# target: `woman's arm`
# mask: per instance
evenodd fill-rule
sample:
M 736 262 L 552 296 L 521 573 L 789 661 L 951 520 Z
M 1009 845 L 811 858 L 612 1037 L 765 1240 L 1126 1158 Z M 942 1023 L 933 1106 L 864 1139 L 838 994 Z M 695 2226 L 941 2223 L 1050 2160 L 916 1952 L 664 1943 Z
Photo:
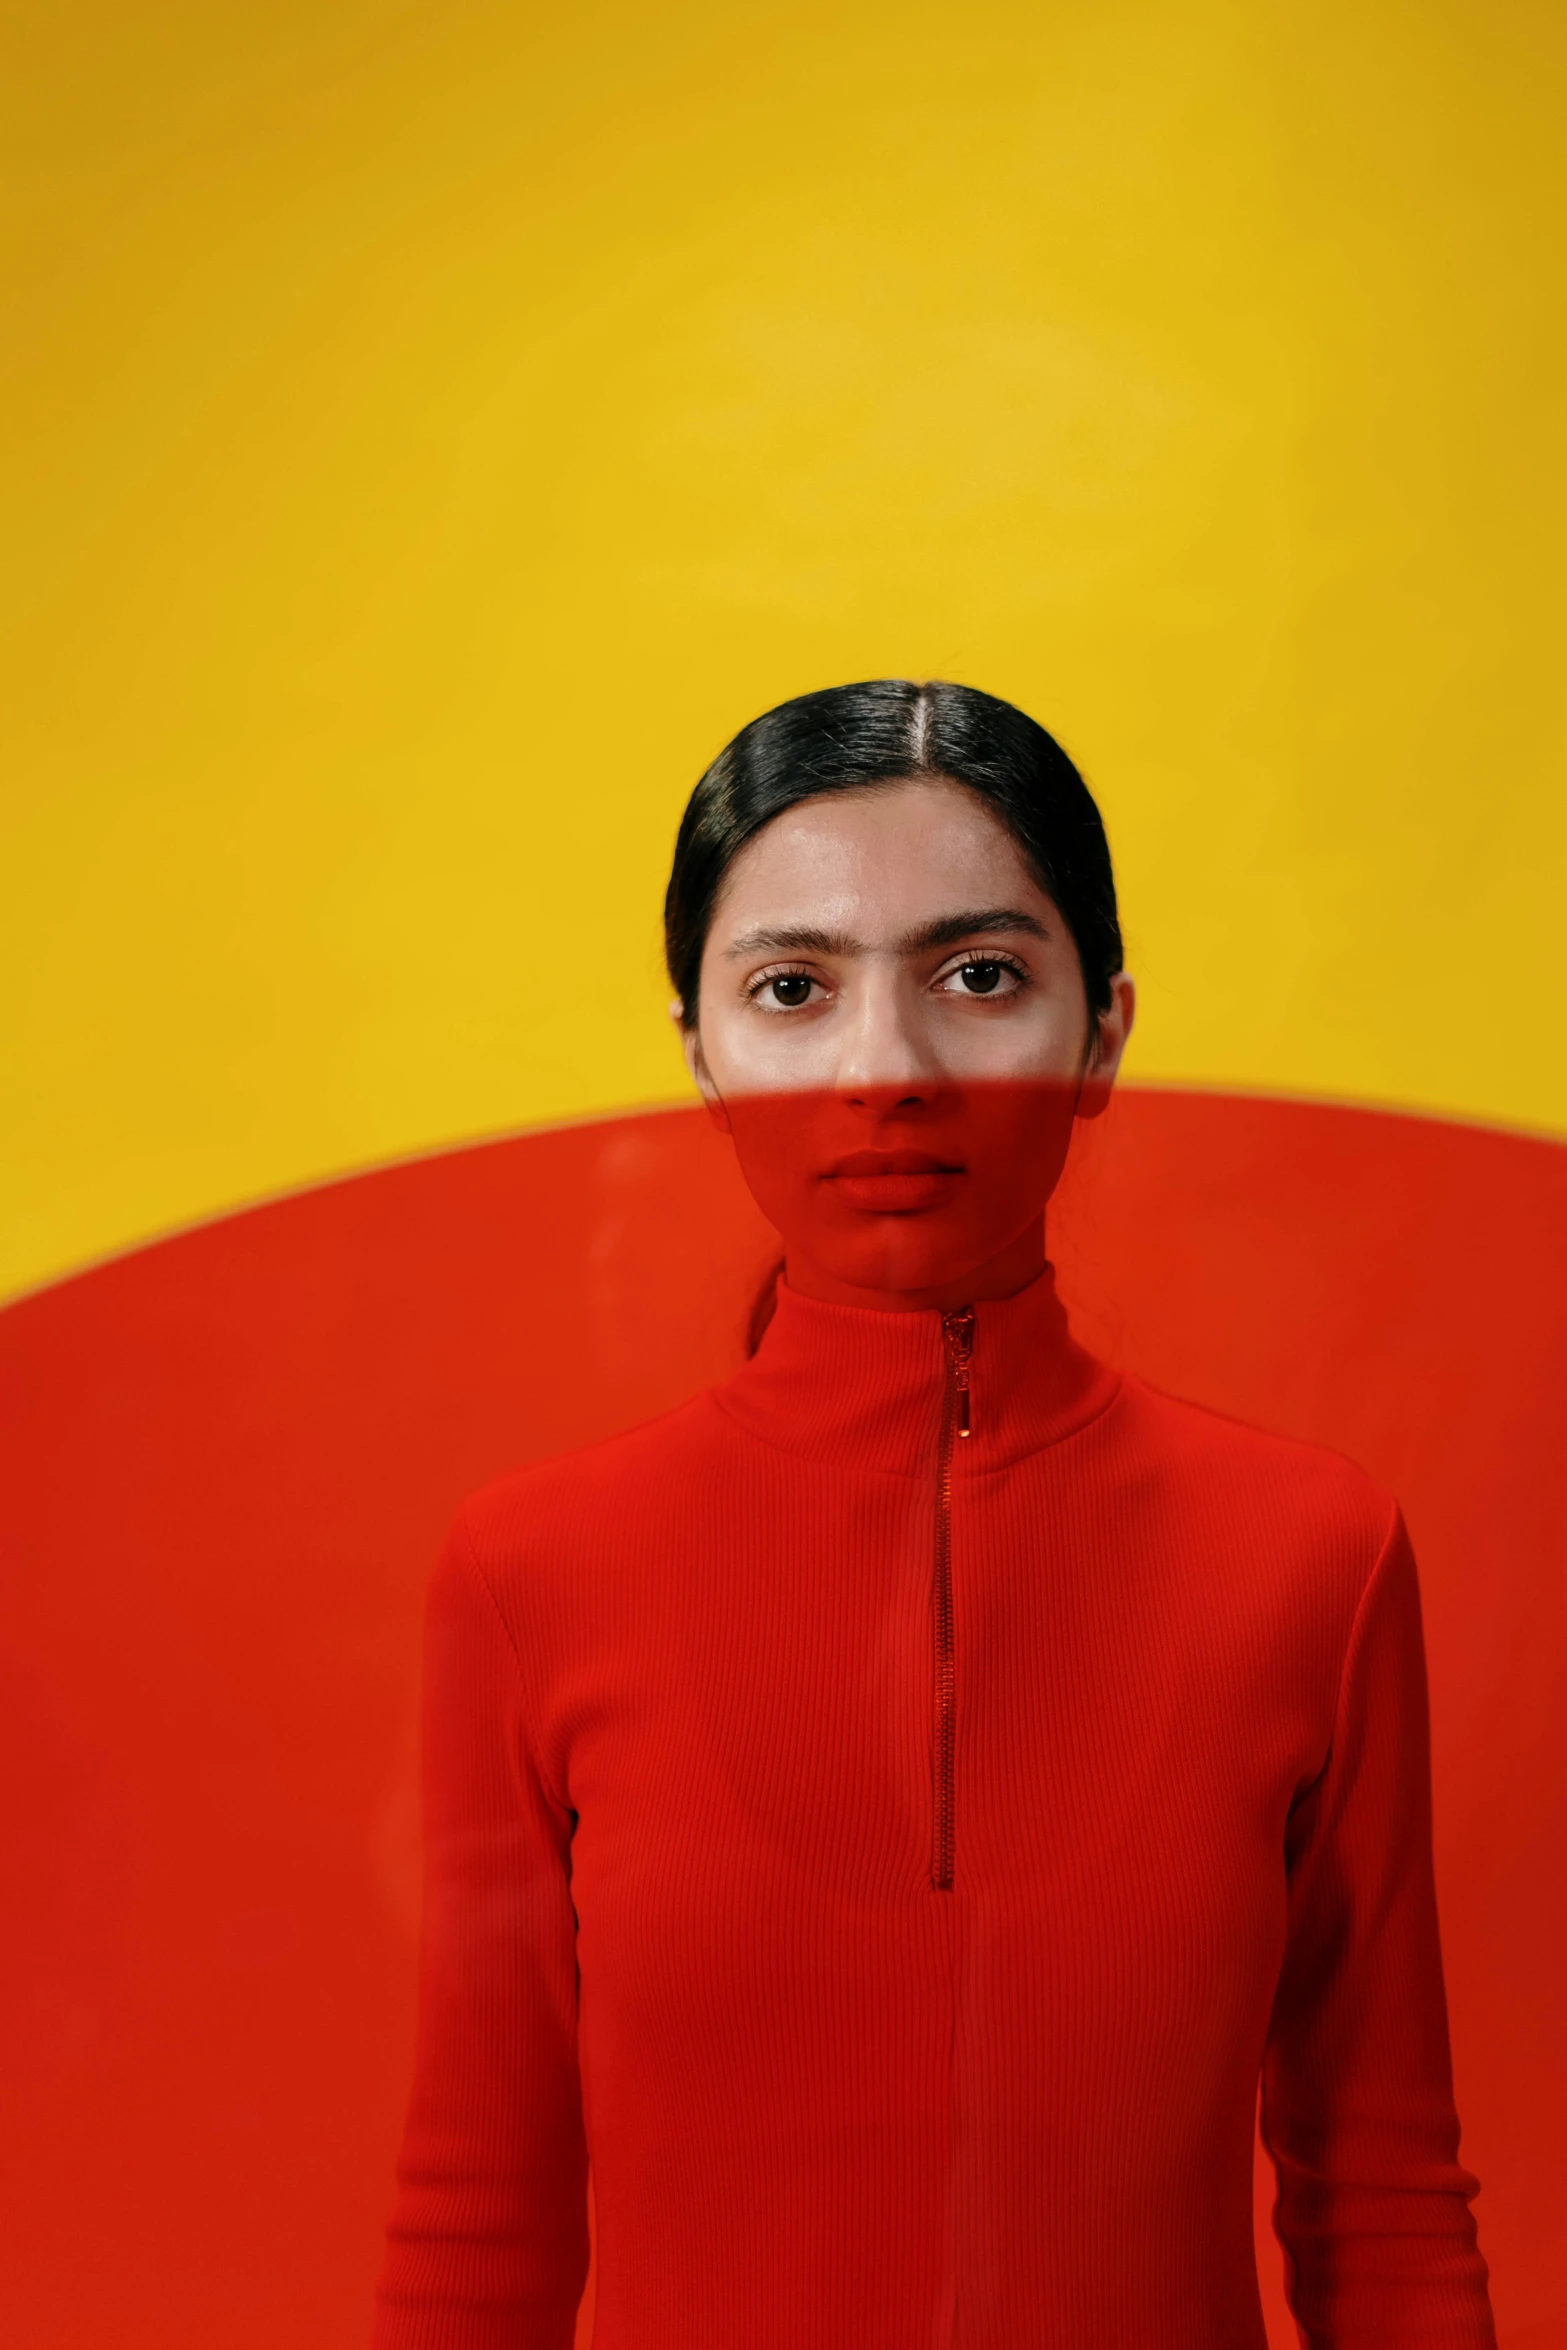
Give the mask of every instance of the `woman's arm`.
M 1479 2182 L 1460 2165 L 1432 1863 L 1427 1683 L 1416 1567 L 1401 1518 L 1396 1512 L 1358 1609 L 1347 1651 L 1327 1764 L 1292 1809 L 1287 1837 L 1288 1937 L 1263 2068 L 1263 2134 L 1280 2178 L 1276 2222 L 1289 2260 L 1291 2309 L 1313 2350 L 1492 2350 L 1495 2338 L 1470 2201 Z
M 571 1820 L 541 1783 L 525 1726 L 516 1653 L 459 1516 L 431 1583 L 426 1630 L 423 1719 L 425 1892 L 417 2062 L 372 2341 L 380 2350 L 569 2350 L 588 2263 L 585 2144 L 575 2046 L 577 1975 L 568 1869 Z

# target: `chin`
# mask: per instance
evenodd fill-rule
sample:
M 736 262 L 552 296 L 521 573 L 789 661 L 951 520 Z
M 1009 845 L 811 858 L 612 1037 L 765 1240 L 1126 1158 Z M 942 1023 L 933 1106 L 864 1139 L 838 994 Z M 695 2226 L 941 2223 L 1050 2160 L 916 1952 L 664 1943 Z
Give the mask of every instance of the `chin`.
M 793 1257 L 808 1259 L 837 1282 L 871 1291 L 903 1293 L 952 1288 L 990 1263 L 1004 1244 L 988 1233 L 982 1237 L 969 1230 L 954 1230 L 937 1217 L 889 1216 L 863 1219 L 863 1229 L 785 1232 L 785 1248 Z

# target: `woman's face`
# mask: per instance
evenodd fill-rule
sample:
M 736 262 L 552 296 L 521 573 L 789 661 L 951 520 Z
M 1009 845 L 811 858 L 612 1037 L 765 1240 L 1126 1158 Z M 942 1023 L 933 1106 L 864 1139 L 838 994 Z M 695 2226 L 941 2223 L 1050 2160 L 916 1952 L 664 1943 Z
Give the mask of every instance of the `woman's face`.
M 697 1028 L 684 1039 L 693 1077 L 734 1142 L 748 1186 L 784 1239 L 790 1285 L 813 1295 L 880 1305 L 960 1304 L 1022 1286 L 1042 1262 L 1042 1212 L 1065 1158 L 1074 1119 L 1104 1107 L 1133 1013 L 1132 982 L 1118 975 L 1111 1012 L 1098 1022 L 1096 1059 L 1084 1070 L 1091 1023 L 1077 949 L 1056 908 L 1031 874 L 1013 837 L 978 797 L 954 782 L 918 779 L 809 799 L 773 820 L 734 858 L 713 911 L 701 967 Z

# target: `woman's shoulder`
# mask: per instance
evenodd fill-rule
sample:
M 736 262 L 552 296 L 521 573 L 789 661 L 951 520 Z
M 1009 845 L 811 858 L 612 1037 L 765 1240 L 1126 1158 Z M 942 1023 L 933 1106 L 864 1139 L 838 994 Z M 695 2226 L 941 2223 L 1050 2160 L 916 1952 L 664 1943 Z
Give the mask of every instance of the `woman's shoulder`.
M 1234 1414 L 1167 1393 L 1140 1378 L 1126 1378 L 1119 1399 L 1121 1500 L 1140 1550 L 1182 1589 L 1199 1592 L 1208 1618 L 1230 1622 L 1244 1640 L 1260 1639 L 1267 1654 L 1291 1654 L 1309 1681 L 1312 1658 L 1323 1691 L 1335 1687 L 1352 1628 L 1381 1563 L 1402 1546 L 1402 1518 L 1394 1494 L 1358 1462 L 1328 1444 L 1270 1430 Z
M 500 1566 L 533 1549 L 555 1551 L 598 1529 L 621 1530 L 669 1498 L 691 1491 L 715 1445 L 723 1442 L 724 1423 L 704 1390 L 681 1404 L 628 1429 L 519 1466 L 468 1493 L 457 1511 L 452 1540 L 466 1542 L 481 1567 Z
M 1398 1514 L 1395 1495 L 1355 1459 L 1325 1442 L 1283 1433 L 1214 1406 L 1170 1393 L 1142 1377 L 1124 1376 L 1119 1403 L 1123 1431 L 1146 1474 L 1197 1504 L 1309 1536 L 1335 1535 L 1356 1548 L 1369 1544 L 1375 1554 L 1383 1545 Z

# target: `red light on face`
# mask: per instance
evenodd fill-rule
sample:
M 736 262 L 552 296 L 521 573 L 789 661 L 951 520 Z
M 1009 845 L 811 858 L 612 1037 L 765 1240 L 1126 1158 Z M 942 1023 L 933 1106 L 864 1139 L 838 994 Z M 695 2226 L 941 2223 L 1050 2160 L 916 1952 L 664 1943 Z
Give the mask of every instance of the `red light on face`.
M 759 1092 L 726 1100 L 724 1108 L 742 1173 L 761 1210 L 778 1231 L 791 1262 L 808 1261 L 837 1280 L 868 1289 L 919 1291 L 956 1282 L 990 1260 L 1039 1218 L 1060 1177 L 1072 1136 L 1077 1089 L 1056 1080 L 950 1083 L 918 1100 L 877 1103 L 824 1090 Z

